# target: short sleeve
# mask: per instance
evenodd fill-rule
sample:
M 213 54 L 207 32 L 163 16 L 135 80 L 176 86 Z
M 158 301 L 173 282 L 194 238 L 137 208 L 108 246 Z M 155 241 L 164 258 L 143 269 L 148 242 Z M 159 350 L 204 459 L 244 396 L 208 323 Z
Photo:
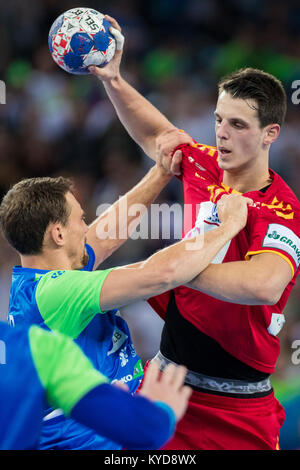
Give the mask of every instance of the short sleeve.
M 72 409 L 77 403 L 84 396 L 91 390 L 100 384 L 108 382 L 108 379 L 94 368 L 89 360 L 72 340 L 57 332 L 48 332 L 36 326 L 32 326 L 29 331 L 29 339 L 32 356 L 39 378 L 45 390 L 47 399 L 51 406 L 62 409 L 66 415 L 69 415 Z
M 102 287 L 107 276 L 112 269 L 91 272 L 66 270 L 64 271 L 51 271 L 40 278 L 36 287 L 35 294 L 36 303 L 40 313 L 46 325 L 52 330 L 57 330 L 73 338 L 77 338 L 80 333 L 90 322 L 97 313 L 101 313 L 99 301 Z
M 183 181 L 190 182 L 197 182 L 198 179 L 217 181 L 219 178 L 220 171 L 217 164 L 218 154 L 216 147 L 206 145 L 194 142 L 196 143 L 192 145 L 182 145 L 177 148 L 182 151 L 183 157 L 181 166 L 182 174 L 180 177 Z
M 286 218 L 272 210 L 265 208 L 251 208 L 251 215 L 247 226 L 250 236 L 250 244 L 245 258 L 249 260 L 251 256 L 265 252 L 271 252 L 283 258 L 289 265 L 294 276 L 299 267 L 300 261 L 300 222 L 297 214 L 293 214 L 291 218 Z

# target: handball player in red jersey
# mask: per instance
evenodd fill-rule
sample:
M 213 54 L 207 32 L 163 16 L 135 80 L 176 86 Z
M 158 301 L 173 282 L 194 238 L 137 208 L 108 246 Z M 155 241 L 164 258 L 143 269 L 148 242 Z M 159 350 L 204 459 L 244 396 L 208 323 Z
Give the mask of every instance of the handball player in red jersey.
M 197 233 L 216 229 L 220 223 L 216 207 L 218 200 L 232 193 L 244 194 L 255 202 L 249 211 L 247 226 L 222 249 L 207 268 L 191 282 L 150 300 L 150 304 L 165 321 L 159 352 L 156 357 L 162 369 L 170 362 L 185 365 L 188 369 L 186 382 L 194 389 L 186 416 L 178 424 L 176 433 L 165 449 L 279 449 L 280 430 L 285 418 L 284 410 L 275 397 L 270 381 L 280 350 L 278 334 L 284 324 L 283 311 L 299 270 L 300 254 L 300 205 L 295 195 L 281 177 L 269 168 L 269 152 L 271 144 L 277 139 L 286 113 L 286 95 L 282 84 L 273 76 L 262 71 L 250 68 L 237 71 L 219 82 L 215 115 L 216 147 L 196 143 L 191 137 L 176 128 L 154 107 L 122 78 L 119 71 L 124 38 L 116 21 L 110 18 L 114 27 L 113 32 L 117 40 L 117 51 L 113 60 L 103 69 L 91 66 L 91 71 L 102 81 L 122 123 L 133 138 L 153 160 L 159 160 L 183 181 L 185 205 L 192 209 L 185 212 L 183 237 L 188 238 Z

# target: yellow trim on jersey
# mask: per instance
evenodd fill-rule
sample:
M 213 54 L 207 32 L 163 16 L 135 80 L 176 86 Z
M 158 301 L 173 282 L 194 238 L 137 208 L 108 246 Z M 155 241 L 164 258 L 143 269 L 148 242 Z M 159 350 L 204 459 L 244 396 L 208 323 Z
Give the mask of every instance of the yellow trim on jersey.
M 262 253 L 269 253 L 271 252 L 276 254 L 284 259 L 289 265 L 292 271 L 292 275 L 294 278 L 295 272 L 294 267 L 290 260 L 286 256 L 281 253 L 277 251 L 271 250 L 258 250 L 260 251 L 247 252 L 247 253 L 245 256 L 245 260 L 249 261 L 250 257 L 253 255 L 259 254 Z
M 213 146 L 204 144 L 197 142 L 196 141 L 196 145 L 204 148 L 217 150 L 216 146 Z
M 290 220 L 294 218 L 294 212 L 290 212 L 293 210 L 292 206 L 288 203 L 284 203 L 283 201 L 279 201 L 276 196 L 275 196 L 271 204 L 262 203 L 261 205 L 266 207 L 271 210 L 274 209 L 277 216 L 285 219 Z M 285 211 L 289 211 L 288 215 Z
M 207 154 L 212 157 L 214 157 L 218 151 L 216 147 L 215 146 L 211 146 L 199 143 L 197 143 L 196 142 L 195 147 L 199 148 L 200 151 L 204 151 L 206 150 L 208 151 Z
M 222 181 L 221 185 L 229 194 L 231 190 L 231 194 L 236 194 L 240 195 L 244 194 L 234 189 L 229 186 L 225 185 Z

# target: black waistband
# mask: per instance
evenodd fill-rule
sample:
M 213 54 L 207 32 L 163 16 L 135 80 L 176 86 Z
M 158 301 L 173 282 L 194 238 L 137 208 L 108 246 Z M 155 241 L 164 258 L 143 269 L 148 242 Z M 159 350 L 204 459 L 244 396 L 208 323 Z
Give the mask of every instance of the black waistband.
M 272 393 L 272 387 L 269 378 L 263 380 L 258 382 L 248 382 L 244 380 L 234 380 L 208 376 L 194 372 L 195 371 L 188 370 L 186 376 L 185 383 L 195 390 L 210 394 L 238 398 L 261 398 Z M 161 371 L 169 364 L 173 363 L 159 351 L 153 359 L 159 363 Z
M 176 304 L 174 293 L 172 291 L 165 319 L 165 324 L 163 329 L 160 350 L 163 355 L 172 361 L 178 364 L 184 364 L 188 369 L 207 376 L 216 377 L 220 377 L 235 380 L 243 380 L 249 382 L 258 382 L 267 379 L 269 375 L 253 368 L 242 362 L 230 354 L 221 347 L 219 343 L 202 332 L 181 315 Z M 231 340 L 234 341 L 234 334 Z

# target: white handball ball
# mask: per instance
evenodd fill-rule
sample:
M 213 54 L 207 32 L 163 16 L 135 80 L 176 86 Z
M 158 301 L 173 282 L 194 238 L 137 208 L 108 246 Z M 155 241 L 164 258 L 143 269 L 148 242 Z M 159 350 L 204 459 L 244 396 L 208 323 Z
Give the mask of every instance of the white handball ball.
M 111 23 L 105 19 L 104 15 L 93 9 L 78 7 L 65 12 L 55 20 L 49 32 L 48 41 L 50 52 L 55 62 L 63 69 L 67 72 L 78 75 L 90 73 L 88 67 L 92 65 L 103 67 L 113 58 L 116 46 L 114 38 L 109 31 Z

